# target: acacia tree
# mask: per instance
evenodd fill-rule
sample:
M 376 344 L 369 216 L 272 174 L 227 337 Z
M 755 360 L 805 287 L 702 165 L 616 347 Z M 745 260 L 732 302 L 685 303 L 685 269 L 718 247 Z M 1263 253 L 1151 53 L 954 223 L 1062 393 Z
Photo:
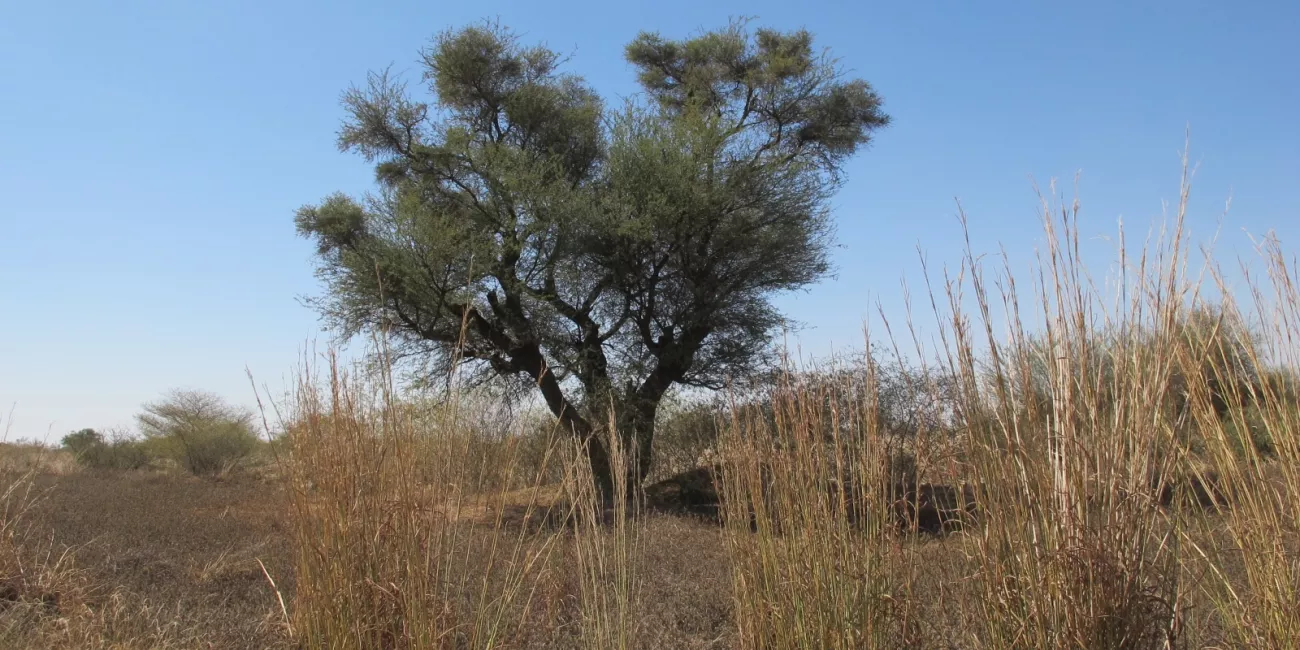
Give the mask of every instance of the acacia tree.
M 443 33 L 421 54 L 431 100 L 422 102 L 386 74 L 372 74 L 367 87 L 345 92 L 343 102 L 350 115 L 339 135 L 339 146 L 377 163 L 377 192 L 360 200 L 337 194 L 296 213 L 297 229 L 318 244 L 318 272 L 328 289 L 316 304 L 345 338 L 378 326 L 390 332 L 395 354 L 436 364 L 423 367 L 433 377 L 454 365 L 537 389 L 562 426 L 583 441 L 602 488 L 611 484 L 607 449 L 599 433 L 611 425 L 638 460 L 635 479 L 643 479 L 650 466 L 655 415 L 660 401 L 674 384 L 714 388 L 760 364 L 783 320 L 770 301 L 775 293 L 804 287 L 829 273 L 827 253 L 833 234 L 827 201 L 841 182 L 840 166 L 889 120 L 867 82 L 847 78 L 828 55 L 816 53 L 809 32 L 754 31 L 736 23 L 680 42 L 643 32 L 625 48 L 644 92 L 612 109 L 580 77 L 560 71 L 561 57 L 549 48 L 524 46 L 507 29 L 486 24 Z
M 156 445 L 164 454 L 172 456 L 187 470 L 198 475 L 217 474 L 243 459 L 254 451 L 258 441 L 253 424 L 253 414 L 247 410 L 230 405 L 217 395 L 199 390 L 172 390 L 158 401 L 146 404 L 137 418 L 140 430 L 148 444 Z

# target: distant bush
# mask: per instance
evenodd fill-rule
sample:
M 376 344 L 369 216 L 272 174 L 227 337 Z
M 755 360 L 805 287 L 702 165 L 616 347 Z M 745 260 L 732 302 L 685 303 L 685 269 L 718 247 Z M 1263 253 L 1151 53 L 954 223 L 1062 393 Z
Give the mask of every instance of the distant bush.
M 63 448 L 73 454 L 79 464 L 86 468 L 108 470 L 127 470 L 142 469 L 148 467 L 154 459 L 143 441 L 120 435 L 105 436 L 94 429 L 83 429 L 66 435 L 61 441 Z
M 62 438 L 61 443 L 64 448 L 72 453 L 79 458 L 92 449 L 104 445 L 105 443 L 103 436 L 95 430 L 90 428 L 86 428 L 75 432 L 70 433 Z
M 1237 313 L 1219 306 L 1205 304 L 1172 312 L 1167 324 L 1127 323 L 1122 327 L 1099 328 L 1056 349 L 1045 335 L 1030 336 L 1019 342 L 1025 363 L 1024 376 L 1004 385 L 1009 395 L 997 405 L 1005 411 L 999 417 L 1022 422 L 1020 434 L 1047 438 L 1058 415 L 1053 399 L 1053 386 L 1060 383 L 1056 359 L 1068 356 L 1077 386 L 1090 386 L 1089 401 L 1071 400 L 1073 417 L 1115 417 L 1124 400 L 1132 401 L 1131 396 L 1117 393 L 1120 375 L 1133 363 L 1159 369 L 1147 384 L 1163 388 L 1150 405 L 1155 420 L 1177 432 L 1177 443 L 1198 454 L 1205 452 L 1207 436 L 1226 435 L 1235 451 L 1243 454 L 1250 448 L 1266 456 L 1273 454 L 1273 433 L 1266 428 L 1263 410 L 1274 401 L 1276 409 L 1296 404 L 1297 386 L 1293 371 L 1272 367 L 1262 355 L 1261 333 Z M 1000 370 L 990 365 L 983 368 L 983 380 L 990 388 L 997 383 Z M 976 404 L 974 408 L 987 410 L 984 419 L 995 417 L 988 404 Z
M 563 451 L 568 440 L 559 424 L 549 412 L 533 409 L 519 413 L 516 423 L 506 440 L 505 455 L 511 465 L 510 472 L 512 476 L 512 487 L 526 487 L 534 483 L 553 484 L 561 482 L 564 477 Z
M 173 460 L 181 467 L 196 475 L 216 475 L 235 467 L 247 458 L 258 446 L 260 440 L 254 432 L 252 414 L 229 404 L 214 394 L 190 390 L 177 390 L 169 393 L 161 400 L 144 406 L 144 411 L 137 418 L 145 438 L 143 444 L 159 456 Z

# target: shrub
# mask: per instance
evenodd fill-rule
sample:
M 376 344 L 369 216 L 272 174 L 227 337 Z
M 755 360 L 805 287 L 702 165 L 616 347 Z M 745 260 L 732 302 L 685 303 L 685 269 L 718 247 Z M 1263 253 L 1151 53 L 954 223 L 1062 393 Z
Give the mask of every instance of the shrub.
M 79 459 L 93 449 L 103 446 L 105 443 L 103 436 L 92 428 L 87 428 L 74 432 L 70 433 L 62 438 L 61 443 L 63 447 L 72 453 Z
M 171 459 L 191 473 L 198 475 L 215 475 L 234 467 L 256 450 L 259 440 L 254 431 L 252 413 L 230 405 L 214 394 L 190 390 L 176 390 L 166 395 L 162 400 L 146 405 L 138 420 L 145 439 L 144 444 L 160 456 Z
M 0 441 L 0 472 L 12 473 L 33 471 L 48 474 L 63 474 L 75 469 L 77 464 L 74 455 L 64 450 L 54 448 L 39 441 L 18 439 L 13 441 Z
M 106 437 L 93 429 L 88 428 L 71 433 L 64 437 L 61 442 L 63 447 L 74 455 L 79 464 L 86 468 L 106 470 L 133 470 L 148 467 L 154 459 L 144 442 L 121 434 L 116 434 Z

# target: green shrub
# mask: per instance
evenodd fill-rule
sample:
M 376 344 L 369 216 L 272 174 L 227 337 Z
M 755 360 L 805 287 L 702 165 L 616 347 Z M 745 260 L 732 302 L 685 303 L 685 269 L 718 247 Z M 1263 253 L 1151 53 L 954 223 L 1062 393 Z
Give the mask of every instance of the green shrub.
M 62 438 L 61 443 L 64 448 L 80 459 L 85 454 L 91 450 L 104 445 L 105 441 L 103 436 L 92 428 L 87 428 L 74 432 L 70 433 Z
M 176 390 L 168 394 L 160 401 L 146 405 L 138 420 L 145 439 L 142 443 L 158 456 L 175 461 L 179 466 L 196 475 L 215 475 L 237 466 L 257 448 L 259 439 L 254 432 L 252 414 L 229 404 L 214 394 L 190 390 Z
M 63 447 L 74 455 L 80 465 L 87 468 L 106 470 L 133 470 L 148 467 L 154 459 L 144 441 L 134 439 L 121 435 L 116 435 L 107 438 L 93 429 L 84 429 L 66 435 L 61 442 Z

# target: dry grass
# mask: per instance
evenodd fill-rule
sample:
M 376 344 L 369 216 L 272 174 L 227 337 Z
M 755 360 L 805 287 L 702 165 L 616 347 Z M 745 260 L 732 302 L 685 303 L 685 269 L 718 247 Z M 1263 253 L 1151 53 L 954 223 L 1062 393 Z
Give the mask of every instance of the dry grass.
M 219 482 L 170 473 L 83 473 L 32 476 L 32 495 L 42 495 L 29 512 L 32 535 L 24 542 L 28 549 L 54 548 L 71 552 L 60 566 L 47 565 L 42 579 L 57 586 L 52 592 L 33 585 L 19 604 L 0 614 L 0 648 L 295 648 L 295 639 L 287 634 L 277 599 L 257 562 L 264 563 L 292 612 L 297 601 L 294 532 L 286 517 L 290 496 L 283 486 L 244 475 Z M 731 634 L 727 560 L 716 525 L 666 516 L 651 516 L 638 523 L 649 544 L 637 545 L 630 571 L 641 577 L 634 627 L 642 632 L 635 647 L 724 648 Z M 532 598 L 534 610 L 527 621 L 518 621 L 506 647 L 590 648 L 583 626 L 583 583 L 574 534 L 565 531 Z M 489 567 L 479 552 L 490 543 L 496 515 L 481 510 L 467 522 L 464 574 L 483 577 Z M 502 521 L 511 535 L 526 529 L 530 545 L 539 545 L 540 515 L 527 525 L 507 507 Z M 505 569 L 499 565 L 488 589 L 503 589 Z M 48 609 L 41 598 L 51 592 L 60 596 L 58 609 Z M 542 498 L 555 499 L 559 485 L 542 491 Z M 560 526 L 546 524 L 541 530 L 559 535 Z
M 68 451 L 61 449 L 54 449 L 44 445 L 28 442 L 0 442 L 0 472 L 15 474 L 30 472 L 45 474 L 66 474 L 79 470 L 76 458 Z
M 741 412 L 729 430 L 722 476 L 724 515 L 733 570 L 733 589 L 740 646 L 750 648 L 844 648 L 909 646 L 916 643 L 911 604 L 902 575 L 907 569 L 889 532 L 889 469 L 871 404 L 843 403 L 828 394 L 834 387 L 809 390 L 785 386 L 775 395 L 771 419 Z
M 164 474 L 104 474 L 84 472 L 55 475 L 4 475 L 4 482 L 24 486 L 28 507 L 17 520 L 11 508 L 8 521 L 24 522 L 15 544 L 18 552 L 6 555 L 6 576 L 22 578 L 3 608 L 0 648 L 120 648 L 227 647 L 272 647 L 281 638 L 268 614 L 272 598 L 258 569 L 258 558 L 274 571 L 288 572 L 280 514 L 283 509 L 275 486 L 252 481 L 218 483 Z

